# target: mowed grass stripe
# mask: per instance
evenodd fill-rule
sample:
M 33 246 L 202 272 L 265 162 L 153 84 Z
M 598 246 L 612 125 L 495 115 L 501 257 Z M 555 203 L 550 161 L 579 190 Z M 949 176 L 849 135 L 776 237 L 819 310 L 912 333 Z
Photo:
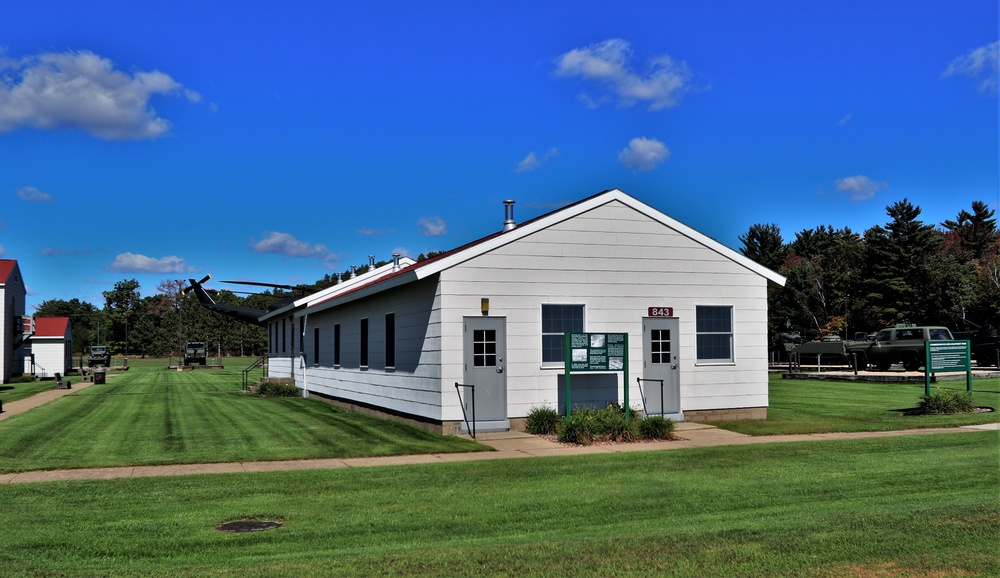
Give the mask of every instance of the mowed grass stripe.
M 110 379 L 105 385 L 95 385 L 0 423 L 0 471 L 114 466 L 351 457 L 488 450 L 469 440 L 440 436 L 403 424 L 349 412 L 314 399 L 290 398 L 262 398 L 242 393 L 239 372 L 205 370 L 180 372 L 159 369 L 133 370 Z
M 500 575 L 897 576 L 994 576 L 1000 569 L 995 537 L 1000 530 L 999 471 L 996 464 L 997 432 L 727 447 L 690 450 L 340 470 L 13 485 L 0 487 L 0 523 L 10 530 L 0 554 L 4 567 L 17 574 L 74 575 L 239 575 L 250 576 L 399 575 L 458 576 Z M 223 534 L 213 529 L 220 522 L 247 517 L 283 520 L 282 529 L 250 535 Z

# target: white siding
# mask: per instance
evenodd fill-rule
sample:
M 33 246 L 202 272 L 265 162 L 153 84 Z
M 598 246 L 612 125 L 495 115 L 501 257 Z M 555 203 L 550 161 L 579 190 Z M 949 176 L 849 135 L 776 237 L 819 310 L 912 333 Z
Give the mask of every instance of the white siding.
M 766 278 L 619 202 L 613 202 L 504 246 L 441 273 L 442 308 L 449 312 L 442 325 L 443 382 L 461 381 L 462 371 L 461 316 L 478 314 L 481 297 L 490 298 L 490 316 L 507 317 L 508 417 L 524 417 L 533 406 L 557 403 L 562 369 L 541 369 L 540 307 L 542 303 L 585 304 L 585 332 L 628 332 L 630 349 L 630 402 L 634 407 L 640 404 L 635 378 L 643 376 L 641 321 L 650 306 L 671 306 L 680 319 L 681 393 L 682 410 L 758 407 L 767 406 Z M 698 365 L 695 361 L 695 307 L 699 305 L 725 305 L 734 308 L 734 363 L 722 365 Z M 444 396 L 443 420 L 461 419 L 461 411 L 456 401 Z M 574 373 L 574 391 L 578 382 Z
M 31 350 L 35 358 L 35 369 L 37 377 L 54 377 L 55 372 L 65 376 L 67 370 L 73 365 L 69 350 L 69 341 L 61 337 L 35 337 L 31 338 Z M 26 371 L 30 370 L 30 359 L 25 358 Z
M 308 361 L 303 371 L 297 372 L 296 383 L 301 388 L 305 383 L 310 391 L 435 420 L 441 420 L 441 343 L 440 336 L 441 312 L 436 279 L 429 279 L 337 308 L 329 309 L 308 316 L 304 346 Z M 395 314 L 395 368 L 385 368 L 385 316 L 388 312 Z M 360 367 L 360 322 L 361 318 L 369 318 L 369 364 L 367 368 Z M 334 368 L 334 324 L 341 325 L 341 365 Z M 320 359 L 313 360 L 315 328 L 320 330 Z
M 21 316 L 25 314 L 25 288 L 18 266 L 15 264 L 6 282 L 0 286 L 0 382 L 7 383 L 12 376 L 22 373 L 23 363 L 23 348 L 12 349 L 15 333 L 15 327 L 22 324 Z

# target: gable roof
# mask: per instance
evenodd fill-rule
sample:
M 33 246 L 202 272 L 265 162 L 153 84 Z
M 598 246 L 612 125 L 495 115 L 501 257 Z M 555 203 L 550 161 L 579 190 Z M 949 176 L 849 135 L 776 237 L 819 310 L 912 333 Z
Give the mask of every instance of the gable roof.
M 34 337 L 66 337 L 70 321 L 68 317 L 34 317 L 35 332 Z
M 266 317 L 276 316 L 298 309 L 314 312 L 333 307 L 412 282 L 424 279 L 486 253 L 606 204 L 614 202 L 619 202 L 662 224 L 776 284 L 784 286 L 785 277 L 754 261 L 734 250 L 670 217 L 618 189 L 607 190 L 577 202 L 524 222 L 509 230 L 496 232 L 447 252 L 414 264 L 393 271 L 383 272 L 369 279 L 360 278 L 349 287 L 334 286 L 332 291 L 307 297 L 274 312 Z
M 0 284 L 6 284 L 11 274 L 17 266 L 17 260 L 0 259 Z

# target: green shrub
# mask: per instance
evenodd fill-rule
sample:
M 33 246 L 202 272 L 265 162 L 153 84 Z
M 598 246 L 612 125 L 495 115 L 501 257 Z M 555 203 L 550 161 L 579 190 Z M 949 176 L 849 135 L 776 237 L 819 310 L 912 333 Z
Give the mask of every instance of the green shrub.
M 625 416 L 624 409 L 616 405 L 609 405 L 608 407 L 596 412 L 595 417 L 596 426 L 595 435 L 598 439 L 606 441 L 630 443 L 635 441 L 638 437 L 636 428 L 635 413 L 631 413 L 629 417 Z
M 10 383 L 30 383 L 36 381 L 35 376 L 28 374 L 18 376 L 10 379 Z
M 574 410 L 570 417 L 563 420 L 557 436 L 558 441 L 565 443 L 570 443 L 582 445 L 589 445 L 593 443 L 597 432 L 597 425 L 596 412 L 589 408 L 579 408 Z
M 938 390 L 930 395 L 921 396 L 921 399 L 913 413 L 918 415 L 941 414 L 970 413 L 977 407 L 973 404 L 971 392 L 963 391 Z
M 257 386 L 256 395 L 263 397 L 294 397 L 301 394 L 300 389 L 294 386 L 294 384 L 284 380 L 264 380 Z
M 537 435 L 547 435 L 556 433 L 563 417 L 553 408 L 545 406 L 539 407 L 533 407 L 529 412 L 526 418 L 525 425 L 526 432 Z
M 651 440 L 655 439 L 660 440 L 668 440 L 675 439 L 675 423 L 672 421 L 661 416 L 647 416 L 638 422 L 637 430 L 641 439 Z

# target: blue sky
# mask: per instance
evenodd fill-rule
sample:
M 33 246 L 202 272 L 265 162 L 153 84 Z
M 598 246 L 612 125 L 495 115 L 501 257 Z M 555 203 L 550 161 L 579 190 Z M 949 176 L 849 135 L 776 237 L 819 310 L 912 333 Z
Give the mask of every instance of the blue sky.
M 733 248 L 754 223 L 777 223 L 788 241 L 800 230 L 825 225 L 863 230 L 886 221 L 885 206 L 906 198 L 922 208 L 924 222 L 939 224 L 980 199 L 998 209 L 998 3 L 994 0 L 900 1 L 420 2 L 159 2 L 3 1 L 0 22 L 0 257 L 17 259 L 29 288 L 28 309 L 48 299 L 78 298 L 99 304 L 116 281 L 136 277 L 148 296 L 163 279 L 202 277 L 287 283 L 308 282 L 368 261 L 453 248 L 502 228 L 504 199 L 513 198 L 518 222 L 610 188 L 618 188 Z

